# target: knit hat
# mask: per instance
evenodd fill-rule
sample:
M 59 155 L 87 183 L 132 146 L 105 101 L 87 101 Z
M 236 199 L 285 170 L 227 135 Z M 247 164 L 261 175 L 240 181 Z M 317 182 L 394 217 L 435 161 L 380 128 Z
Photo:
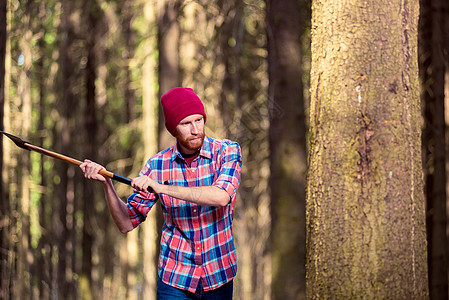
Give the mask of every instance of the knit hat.
M 203 105 L 200 99 L 191 88 L 186 88 L 178 87 L 170 90 L 161 97 L 161 103 L 164 115 L 166 129 L 174 136 L 175 129 L 178 124 L 182 120 L 186 117 L 195 114 L 202 114 L 206 122 L 206 116 Z

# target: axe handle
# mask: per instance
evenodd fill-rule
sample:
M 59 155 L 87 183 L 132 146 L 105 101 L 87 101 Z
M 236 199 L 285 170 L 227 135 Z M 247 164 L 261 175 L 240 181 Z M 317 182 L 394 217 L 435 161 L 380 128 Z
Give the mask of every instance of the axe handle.
M 48 150 L 42 148 L 28 143 L 24 142 L 25 146 L 32 150 L 51 157 L 59 159 L 64 161 L 78 166 L 84 163 L 78 160 L 58 153 Z M 133 181 L 129 178 L 118 175 L 104 169 L 101 169 L 99 172 L 100 174 L 112 179 L 128 185 L 131 186 L 131 181 Z M 153 189 L 150 187 L 148 187 L 148 192 L 153 192 Z M 163 183 L 168 185 L 168 181 Z
M 59 159 L 64 161 L 78 166 L 84 163 L 78 160 L 58 153 L 48 150 L 42 148 L 25 142 L 26 147 L 27 147 L 32 150 L 51 157 Z M 117 175 L 109 171 L 103 169 L 98 172 L 99 173 L 109 178 L 113 179 L 117 179 L 118 178 L 114 178 L 114 175 L 122 178 L 121 182 L 125 183 L 130 185 L 131 181 L 129 178 L 129 182 L 124 179 L 128 179 Z

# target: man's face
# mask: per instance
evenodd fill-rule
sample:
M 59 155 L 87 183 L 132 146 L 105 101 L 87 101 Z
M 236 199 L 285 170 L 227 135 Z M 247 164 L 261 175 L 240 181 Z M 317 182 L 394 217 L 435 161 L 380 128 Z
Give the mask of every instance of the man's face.
M 179 144 L 181 152 L 187 154 L 191 154 L 196 152 L 202 147 L 205 135 L 204 132 L 204 117 L 200 114 L 194 114 L 187 117 L 180 121 L 175 130 L 175 136 Z

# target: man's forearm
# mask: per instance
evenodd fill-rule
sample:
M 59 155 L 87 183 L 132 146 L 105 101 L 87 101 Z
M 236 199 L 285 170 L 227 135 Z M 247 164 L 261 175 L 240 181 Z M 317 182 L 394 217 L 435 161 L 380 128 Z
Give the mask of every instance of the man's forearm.
M 218 207 L 225 206 L 229 203 L 230 197 L 227 192 L 215 186 L 189 187 L 178 186 L 172 185 L 158 185 L 157 193 L 164 194 L 175 198 L 184 200 L 193 203 L 206 206 L 214 206 Z
M 112 182 L 109 178 L 107 181 L 102 184 L 104 189 L 106 198 L 111 215 L 120 232 L 125 233 L 130 231 L 134 228 L 128 214 L 128 209 L 126 205 L 118 196 L 113 186 Z

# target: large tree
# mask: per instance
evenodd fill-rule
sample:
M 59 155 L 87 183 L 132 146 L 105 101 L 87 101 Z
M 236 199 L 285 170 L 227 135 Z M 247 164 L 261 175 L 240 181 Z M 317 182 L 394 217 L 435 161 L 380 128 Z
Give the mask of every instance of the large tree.
M 425 299 L 428 295 L 425 214 L 421 157 L 421 110 L 419 94 L 417 51 L 418 0 L 385 2 L 381 0 L 335 2 L 315 0 L 312 5 L 312 51 L 310 129 L 310 148 L 307 203 L 307 298 Z

